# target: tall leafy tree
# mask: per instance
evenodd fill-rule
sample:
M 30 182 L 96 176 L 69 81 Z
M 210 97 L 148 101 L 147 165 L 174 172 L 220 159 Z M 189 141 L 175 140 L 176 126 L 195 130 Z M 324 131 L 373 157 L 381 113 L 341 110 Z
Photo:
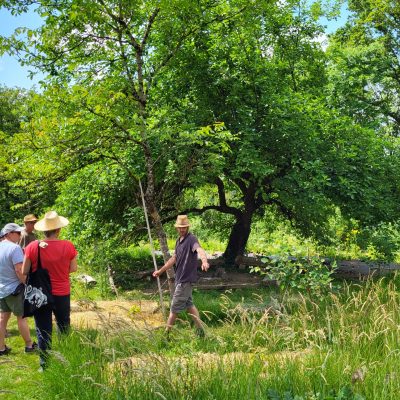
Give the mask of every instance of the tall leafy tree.
M 399 52 L 400 44 L 400 6 L 398 2 L 393 0 L 381 0 L 372 2 L 368 0 L 349 0 L 348 6 L 352 13 L 348 22 L 343 28 L 339 29 L 331 39 L 329 53 L 332 60 L 332 101 L 337 107 L 341 107 L 344 112 L 351 114 L 361 123 L 393 136 L 399 136 L 400 115 L 399 106 L 400 72 L 400 56 Z
M 212 209 L 234 216 L 234 222 L 224 256 L 230 261 L 245 250 L 254 215 L 266 206 L 274 206 L 306 234 L 320 238 L 324 236 L 324 224 L 337 205 L 349 215 L 353 214 L 368 219 L 383 212 L 383 204 L 374 202 L 377 196 L 389 195 L 380 182 L 385 182 L 386 143 L 347 114 L 335 110 L 327 100 L 329 92 L 327 69 L 329 60 L 317 40 L 322 31 L 312 10 L 297 0 L 273 5 L 262 3 L 246 9 L 235 18 L 200 33 L 185 48 L 185 59 L 175 66 L 182 79 L 173 81 L 178 85 L 171 88 L 170 102 L 174 101 L 176 91 L 186 94 L 187 113 L 199 124 L 211 117 L 224 121 L 237 140 L 230 156 L 226 157 L 219 169 L 207 169 L 208 181 L 215 182 L 217 195 L 213 204 L 189 210 L 199 212 Z
M 344 112 L 340 113 L 326 99 L 328 94 L 326 68 L 328 60 L 316 39 L 322 32 L 311 7 L 298 1 L 210 1 L 205 2 L 183 1 L 70 1 L 53 3 L 39 2 L 45 25 L 36 32 L 27 31 L 30 48 L 15 37 L 7 44 L 17 51 L 28 50 L 26 61 L 49 73 L 47 91 L 36 99 L 36 116 L 27 126 L 23 139 L 38 163 L 37 178 L 51 176 L 59 179 L 91 164 L 117 164 L 135 184 L 140 175 L 146 182 L 146 198 L 165 258 L 168 252 L 160 210 L 167 216 L 179 209 L 174 198 L 197 185 L 214 183 L 216 196 L 201 209 L 188 207 L 187 212 L 214 209 L 233 216 L 234 222 L 225 255 L 230 260 L 245 250 L 254 215 L 266 206 L 274 206 L 308 234 L 323 235 L 323 225 L 336 204 L 352 213 L 360 209 L 370 216 L 375 183 L 385 176 L 386 144 L 376 138 L 371 126 L 364 126 Z M 30 2 L 8 0 L 5 4 L 19 12 Z M 224 121 L 228 132 L 219 123 L 209 126 L 214 121 Z M 201 130 L 195 130 L 199 126 L 208 126 Z
M 173 127 L 157 129 L 163 115 L 156 102 L 157 94 L 168 82 L 159 83 L 158 78 L 184 44 L 201 28 L 225 19 L 230 10 L 223 1 L 194 2 L 185 0 L 172 1 L 135 1 L 127 0 L 111 1 L 107 0 L 89 1 L 78 0 L 57 2 L 8 0 L 3 4 L 16 13 L 24 12 L 29 5 L 38 4 L 37 10 L 44 20 L 44 25 L 35 31 L 21 29 L 2 45 L 17 54 L 25 54 L 23 61 L 48 74 L 47 91 L 40 99 L 39 107 L 46 108 L 46 101 L 54 99 L 53 114 L 45 112 L 45 118 L 38 117 L 31 125 L 34 135 L 29 140 L 32 149 L 52 149 L 51 153 L 60 157 L 59 162 L 48 167 L 48 172 L 59 177 L 65 169 L 65 165 L 70 165 L 69 172 L 104 158 L 112 159 L 127 170 L 135 183 L 144 169 L 145 195 L 148 209 L 156 229 L 164 257 L 168 259 L 168 247 L 160 216 L 157 186 L 157 175 L 158 161 L 165 142 L 158 136 L 164 133 L 170 142 L 174 139 Z M 26 42 L 19 39 L 20 32 L 26 32 Z M 39 176 L 44 169 L 38 169 Z
M 400 6 L 397 1 L 383 0 L 373 2 L 365 0 L 350 0 L 347 5 L 352 12 L 347 24 L 332 36 L 328 52 L 331 61 L 329 71 L 330 82 L 329 103 L 344 115 L 349 115 L 362 126 L 372 129 L 377 139 L 384 142 L 385 152 L 379 161 L 383 175 L 381 180 L 374 181 L 374 186 L 378 192 L 374 200 L 375 218 L 364 218 L 365 223 L 372 223 L 378 221 L 390 221 L 399 218 L 398 200 L 400 193 L 400 188 L 397 171 L 399 167 L 400 87 Z
M 32 93 L 23 89 L 2 87 L 0 89 L 0 187 L 1 223 L 21 220 L 22 215 L 31 212 L 36 211 L 36 205 L 31 202 L 29 195 L 26 190 L 22 189 L 18 184 L 22 177 L 17 172 L 17 165 L 19 161 L 19 157 L 9 151 L 15 138 L 21 130 L 21 124 L 29 120 L 31 111 L 28 106 Z M 24 187 L 29 186 L 29 176 L 24 182 Z

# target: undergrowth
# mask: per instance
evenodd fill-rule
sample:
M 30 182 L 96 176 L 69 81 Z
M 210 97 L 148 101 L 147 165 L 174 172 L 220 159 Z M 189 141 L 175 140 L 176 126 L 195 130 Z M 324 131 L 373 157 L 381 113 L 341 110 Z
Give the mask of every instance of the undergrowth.
M 400 391 L 400 352 L 398 346 L 398 329 L 400 318 L 399 277 L 376 281 L 370 280 L 362 284 L 347 284 L 321 298 L 292 291 L 271 291 L 194 293 L 195 301 L 202 312 L 202 318 L 206 325 L 206 338 L 198 338 L 188 319 L 184 317 L 177 323 L 170 336 L 166 336 L 162 327 L 150 327 L 140 330 L 127 324 L 126 329 L 108 326 L 99 331 L 76 330 L 63 340 L 56 342 L 50 368 L 44 372 L 38 398 L 45 399 L 241 399 L 383 399 L 397 399 Z M 10 390 L 17 366 L 13 363 L 7 378 L 2 378 L 2 389 Z

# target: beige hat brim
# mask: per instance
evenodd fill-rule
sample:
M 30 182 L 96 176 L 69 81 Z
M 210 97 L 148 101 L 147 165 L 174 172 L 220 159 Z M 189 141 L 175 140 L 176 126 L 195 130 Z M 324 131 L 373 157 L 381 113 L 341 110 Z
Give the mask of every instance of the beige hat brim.
M 173 225 L 177 228 L 190 227 L 190 225 L 188 224 L 184 225 L 178 224 Z
M 34 225 L 34 229 L 38 231 L 49 231 L 61 228 L 66 226 L 69 224 L 69 220 L 67 218 L 60 216 L 59 216 L 53 220 L 50 220 L 45 218 L 41 220 L 40 220 Z
M 36 222 L 40 220 L 33 214 L 29 214 L 25 216 L 23 220 L 25 222 Z

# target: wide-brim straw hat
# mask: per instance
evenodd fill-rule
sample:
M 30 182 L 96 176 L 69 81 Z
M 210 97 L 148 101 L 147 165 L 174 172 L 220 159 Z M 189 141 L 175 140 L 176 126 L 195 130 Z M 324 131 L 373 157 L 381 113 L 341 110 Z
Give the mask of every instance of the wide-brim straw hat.
M 188 215 L 178 215 L 177 218 L 176 222 L 174 226 L 178 228 L 181 227 L 189 227 L 190 225 L 189 220 L 187 216 Z
M 42 231 L 49 231 L 58 229 L 67 226 L 69 223 L 68 219 L 64 217 L 58 215 L 56 211 L 50 211 L 45 214 L 44 218 L 38 221 L 34 226 L 35 230 Z
M 24 217 L 23 222 L 37 222 L 38 220 L 38 218 L 33 214 L 29 214 Z

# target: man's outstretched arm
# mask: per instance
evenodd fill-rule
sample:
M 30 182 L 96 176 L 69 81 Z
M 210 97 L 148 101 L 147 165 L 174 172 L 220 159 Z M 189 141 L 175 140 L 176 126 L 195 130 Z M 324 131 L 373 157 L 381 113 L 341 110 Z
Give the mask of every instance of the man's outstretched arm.
M 164 265 L 164 266 L 159 269 L 158 270 L 153 272 L 153 277 L 157 277 L 159 276 L 167 270 L 171 268 L 175 263 L 176 259 L 176 257 L 174 254 Z

